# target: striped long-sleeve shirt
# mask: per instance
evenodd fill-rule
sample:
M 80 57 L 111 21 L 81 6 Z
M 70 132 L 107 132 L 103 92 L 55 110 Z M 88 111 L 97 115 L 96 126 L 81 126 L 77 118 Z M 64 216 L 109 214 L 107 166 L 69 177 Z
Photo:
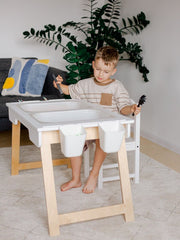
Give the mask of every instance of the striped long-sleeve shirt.
M 109 83 L 105 84 L 98 83 L 94 78 L 90 78 L 82 80 L 81 80 L 75 84 L 69 85 L 69 92 L 72 99 L 80 99 L 88 102 L 103 105 L 101 106 L 114 112 L 120 112 L 120 110 L 124 107 L 128 105 L 130 105 L 130 100 L 129 95 L 127 91 L 121 82 L 117 80 L 113 80 Z

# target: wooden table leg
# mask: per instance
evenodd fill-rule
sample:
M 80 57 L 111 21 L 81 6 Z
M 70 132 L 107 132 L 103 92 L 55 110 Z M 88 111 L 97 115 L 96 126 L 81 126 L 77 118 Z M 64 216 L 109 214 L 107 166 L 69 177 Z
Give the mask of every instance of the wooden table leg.
M 47 211 L 48 215 L 49 231 L 50 235 L 53 236 L 59 235 L 60 231 L 59 230 L 59 226 L 63 225 L 85 221 L 90 220 L 113 216 L 123 214 L 126 221 L 134 221 L 134 216 L 132 200 L 130 180 L 129 177 L 129 173 L 127 156 L 125 142 L 124 138 L 120 149 L 118 153 L 118 158 L 120 178 L 122 197 L 122 203 L 115 205 L 85 210 L 74 212 L 67 213 L 58 215 L 57 206 L 56 194 L 52 160 L 51 147 L 51 143 L 57 143 L 60 141 L 59 137 L 59 133 L 55 132 L 42 132 L 42 137 L 41 154 L 43 170 L 45 190 Z
M 59 230 L 58 213 L 57 208 L 57 204 L 56 195 L 54 178 L 53 167 L 51 150 L 51 146 L 49 142 L 47 141 L 49 140 L 47 136 L 46 132 L 42 132 L 42 137 L 41 154 L 43 171 L 44 181 L 45 192 L 46 198 L 46 202 L 48 217 L 49 230 L 49 234 L 52 236 L 55 236 L 60 234 Z
M 11 175 L 18 175 L 21 170 L 32 169 L 37 168 L 41 168 L 42 166 L 42 161 L 36 161 L 24 162 L 20 162 L 20 140 L 21 128 L 21 124 L 18 120 L 18 124 L 12 124 L 12 148 L 11 167 Z M 68 168 L 71 168 L 71 162 L 69 158 L 63 158 L 61 159 L 54 159 L 53 161 L 53 165 L 56 166 L 63 165 L 67 165 Z
M 20 131 L 21 125 L 19 121 L 17 125 L 13 124 L 12 125 L 12 158 L 11 162 L 12 160 L 11 169 L 11 175 L 18 175 L 19 173 L 19 166 L 20 150 Z
M 135 220 L 134 219 L 133 204 L 132 200 L 131 187 L 130 183 L 129 172 L 127 156 L 126 148 L 125 143 L 125 138 L 124 138 L 120 149 L 118 153 L 118 158 L 119 170 L 121 189 L 122 197 L 122 201 L 125 206 L 126 206 L 125 214 L 125 219 L 127 222 Z

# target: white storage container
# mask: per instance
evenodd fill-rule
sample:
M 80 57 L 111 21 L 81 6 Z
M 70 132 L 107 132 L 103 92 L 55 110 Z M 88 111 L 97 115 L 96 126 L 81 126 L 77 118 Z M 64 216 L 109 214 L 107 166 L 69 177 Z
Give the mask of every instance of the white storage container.
M 85 143 L 86 136 L 86 132 L 84 128 L 80 125 L 76 124 L 78 125 L 65 125 L 61 127 L 60 126 L 60 131 L 61 149 L 62 153 L 67 157 L 74 157 L 82 155 L 83 148 Z
M 99 123 L 99 131 L 100 147 L 102 148 L 104 152 L 109 153 L 114 152 L 118 152 L 120 148 L 123 138 L 123 137 L 125 133 L 125 129 L 123 125 L 118 121 L 109 121 L 105 122 Z

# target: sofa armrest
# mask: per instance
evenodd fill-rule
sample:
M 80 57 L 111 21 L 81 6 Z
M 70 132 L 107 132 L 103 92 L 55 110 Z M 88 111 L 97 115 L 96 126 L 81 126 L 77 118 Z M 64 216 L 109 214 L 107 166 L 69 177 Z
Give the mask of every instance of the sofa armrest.
M 55 87 L 54 89 L 53 83 L 53 79 L 54 81 L 52 74 L 56 75 L 54 76 L 61 75 L 63 79 L 63 83 L 66 84 L 67 72 L 64 71 L 53 67 L 49 67 L 45 81 L 42 93 L 42 95 L 55 95 L 59 98 L 62 98 L 63 97 L 60 93 Z

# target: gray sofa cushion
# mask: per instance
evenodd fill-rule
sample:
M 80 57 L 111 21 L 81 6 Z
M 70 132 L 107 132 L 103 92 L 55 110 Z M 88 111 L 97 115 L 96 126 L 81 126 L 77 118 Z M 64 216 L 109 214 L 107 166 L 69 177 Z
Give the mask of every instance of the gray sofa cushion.
M 56 68 L 50 67 L 49 67 L 48 71 L 44 85 L 42 93 L 42 95 L 47 95 L 52 94 L 50 95 L 55 95 L 59 98 L 62 98 L 63 97 L 60 93 L 56 88 L 54 88 L 53 84 L 53 80 L 54 80 L 52 76 L 53 73 L 56 76 L 61 75 L 64 80 L 63 83 L 66 84 L 65 78 L 66 80 L 67 76 L 67 72 L 64 71 Z
M 12 121 L 11 123 L 7 117 L 5 118 L 0 118 L 0 131 L 3 131 L 8 130 L 12 128 Z
M 11 58 L 0 58 L 0 94 L 1 96 L 1 92 L 4 82 L 8 75 L 10 66 L 11 66 Z
M 7 72 L 5 71 L 1 71 L 0 74 L 0 94 L 1 96 L 1 92 L 4 82 L 8 75 L 8 70 Z
M 0 58 L 0 71 L 9 71 L 11 64 L 11 58 Z

